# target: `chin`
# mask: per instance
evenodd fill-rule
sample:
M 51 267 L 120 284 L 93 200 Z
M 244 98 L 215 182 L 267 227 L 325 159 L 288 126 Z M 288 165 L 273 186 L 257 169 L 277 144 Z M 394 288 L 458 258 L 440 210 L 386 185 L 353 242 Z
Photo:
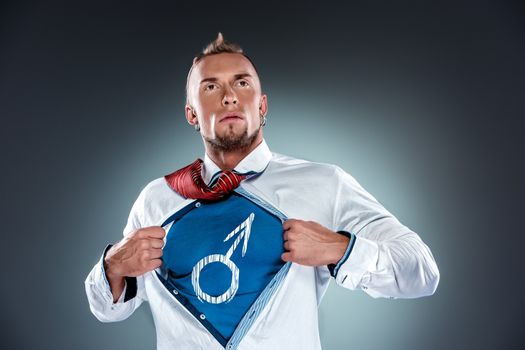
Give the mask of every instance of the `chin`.
M 243 135 L 248 135 L 247 126 L 245 125 L 239 125 L 229 124 L 222 133 L 217 133 L 217 137 L 220 138 L 232 138 L 243 137 Z
M 258 138 L 259 134 L 259 129 L 254 132 L 250 135 L 248 135 L 247 128 L 243 128 L 243 130 L 236 132 L 232 129 L 227 132 L 223 134 L 216 134 L 216 137 L 213 139 L 205 139 L 211 146 L 219 150 L 226 151 L 232 151 L 249 148 Z

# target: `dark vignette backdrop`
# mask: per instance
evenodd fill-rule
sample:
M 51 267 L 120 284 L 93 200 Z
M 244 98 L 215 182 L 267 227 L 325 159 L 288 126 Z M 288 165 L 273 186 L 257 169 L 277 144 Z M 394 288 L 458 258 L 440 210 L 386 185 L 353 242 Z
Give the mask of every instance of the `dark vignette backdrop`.
M 347 3 L 219 2 L 195 5 L 174 1 L 30 2 L 16 1 L 0 6 L 0 102 L 2 153 L 1 344 L 1 349 L 154 349 L 154 325 L 146 305 L 129 319 L 117 324 L 100 324 L 89 312 L 82 281 L 107 243 L 119 239 L 132 202 L 146 183 L 203 155 L 201 141 L 183 119 L 185 77 L 193 56 L 220 31 L 242 45 L 257 64 L 271 106 L 265 136 L 274 151 L 342 166 L 404 223 L 419 233 L 432 249 L 443 276 L 436 296 L 415 300 L 375 300 L 363 294 L 331 286 L 320 309 L 320 328 L 324 349 L 523 349 L 523 264 L 520 254 L 523 247 L 523 135 L 525 59 L 524 12 L 519 2 L 487 1 L 468 3 L 364 1 Z

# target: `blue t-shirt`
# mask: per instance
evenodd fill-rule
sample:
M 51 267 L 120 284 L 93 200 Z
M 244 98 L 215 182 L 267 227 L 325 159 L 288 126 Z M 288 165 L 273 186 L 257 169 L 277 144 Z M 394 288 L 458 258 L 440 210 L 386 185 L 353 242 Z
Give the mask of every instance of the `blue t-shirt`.
M 167 235 L 163 255 L 164 266 L 168 271 L 169 282 L 194 308 L 200 312 L 225 339 L 229 339 L 243 316 L 268 283 L 284 264 L 280 256 L 284 252 L 281 220 L 269 212 L 240 195 L 233 193 L 225 199 L 215 202 L 197 202 L 189 212 L 173 223 Z

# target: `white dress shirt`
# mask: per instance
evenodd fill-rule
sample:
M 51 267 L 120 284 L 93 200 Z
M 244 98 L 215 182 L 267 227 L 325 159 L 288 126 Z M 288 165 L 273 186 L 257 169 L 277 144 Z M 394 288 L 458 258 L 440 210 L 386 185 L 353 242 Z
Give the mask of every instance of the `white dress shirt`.
M 371 195 L 361 187 L 353 177 L 336 166 L 311 162 L 271 152 L 264 140 L 233 169 L 240 173 L 263 173 L 243 181 L 236 191 L 285 219 L 290 218 L 314 221 L 334 231 L 350 232 L 350 243 L 343 257 L 332 271 L 337 285 L 353 290 L 360 289 L 375 298 L 415 298 L 433 294 L 439 282 L 439 272 L 431 252 L 417 234 L 402 224 Z M 124 303 L 124 291 L 118 301 L 114 303 L 101 258 L 87 277 L 85 285 L 91 311 L 101 322 L 112 322 L 127 319 L 143 301 L 149 301 L 156 328 L 158 349 L 214 350 L 225 349 L 253 350 L 258 349 L 316 350 L 321 348 L 318 327 L 318 307 L 332 277 L 327 266 L 310 267 L 287 262 L 250 308 L 225 346 L 219 343 L 197 317 L 181 304 L 174 293 L 166 288 L 159 277 L 161 269 L 137 277 L 137 295 Z M 143 189 L 133 206 L 123 233 L 127 235 L 142 227 L 159 226 L 175 213 L 196 200 L 182 198 L 170 188 L 163 177 L 151 182 Z M 221 169 L 205 154 L 203 166 L 203 179 L 207 183 Z

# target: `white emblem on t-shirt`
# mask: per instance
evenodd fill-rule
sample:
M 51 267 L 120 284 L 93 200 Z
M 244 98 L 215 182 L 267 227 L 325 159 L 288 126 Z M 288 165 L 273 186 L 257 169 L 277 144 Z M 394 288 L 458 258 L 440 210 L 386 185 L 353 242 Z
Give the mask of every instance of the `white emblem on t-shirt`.
M 192 284 L 195 292 L 199 300 L 214 304 L 219 304 L 225 302 L 229 302 L 235 295 L 239 286 L 239 270 L 235 263 L 230 258 L 242 239 L 244 238 L 242 252 L 242 258 L 246 254 L 248 242 L 250 235 L 252 223 L 254 219 L 254 213 L 251 213 L 244 221 L 228 234 L 224 240 L 225 243 L 236 235 L 237 236 L 226 255 L 220 254 L 212 254 L 200 259 L 193 268 L 192 275 Z M 203 291 L 200 287 L 199 280 L 201 270 L 207 265 L 214 262 L 221 263 L 227 266 L 231 272 L 231 284 L 228 290 L 218 296 L 212 296 Z

